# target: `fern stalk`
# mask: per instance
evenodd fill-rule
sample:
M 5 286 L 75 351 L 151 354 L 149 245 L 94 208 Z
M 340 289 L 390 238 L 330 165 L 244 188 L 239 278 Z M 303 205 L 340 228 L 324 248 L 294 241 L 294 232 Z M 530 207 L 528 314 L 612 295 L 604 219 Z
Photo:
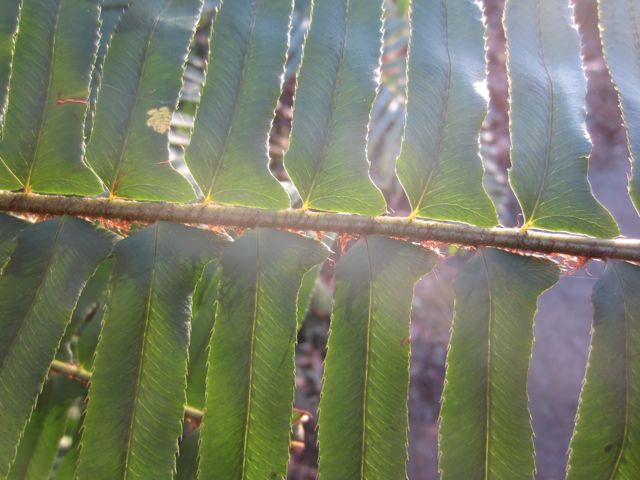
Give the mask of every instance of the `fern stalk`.
M 277 228 L 312 231 L 328 231 L 353 235 L 382 235 L 419 241 L 438 242 L 476 247 L 482 246 L 550 254 L 557 254 L 599 259 L 608 258 L 640 262 L 640 239 L 601 239 L 567 234 L 499 227 L 479 227 L 462 224 L 387 216 L 370 217 L 361 215 L 306 211 L 302 210 L 280 210 L 274 211 L 252 208 L 213 205 L 126 201 L 117 199 L 68 197 L 6 192 L 0 192 L 0 211 L 52 215 L 71 215 L 90 218 L 115 219 L 140 222 L 171 221 L 180 223 L 228 226 L 248 228 L 258 227 Z

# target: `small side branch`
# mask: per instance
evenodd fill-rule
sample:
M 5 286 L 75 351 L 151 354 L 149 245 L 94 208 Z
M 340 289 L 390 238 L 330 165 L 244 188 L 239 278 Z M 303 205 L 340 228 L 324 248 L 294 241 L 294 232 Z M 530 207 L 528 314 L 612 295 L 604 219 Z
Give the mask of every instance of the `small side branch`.
M 475 247 L 486 246 L 521 251 L 604 259 L 609 258 L 640 262 L 640 239 L 620 239 L 606 240 L 583 236 L 499 227 L 485 228 L 461 224 L 386 216 L 370 217 L 360 215 L 294 210 L 271 211 L 254 208 L 214 205 L 132 201 L 102 198 L 88 198 L 5 192 L 0 192 L 0 211 L 55 215 L 69 215 L 99 219 L 116 219 L 132 222 L 152 222 L 160 220 L 191 224 L 200 224 L 249 228 L 260 227 L 315 231 L 327 231 L 357 235 L 382 235 L 418 241 L 431 241 Z
M 78 366 L 61 361 L 55 360 L 51 363 L 50 372 L 61 375 L 65 375 L 73 380 L 86 385 L 91 381 L 91 373 Z M 196 427 L 201 423 L 204 413 L 200 410 L 190 406 L 185 406 L 185 418 L 191 422 Z M 306 423 L 312 418 L 311 412 L 293 407 L 293 424 Z
M 91 374 L 87 371 L 78 366 L 60 361 L 54 360 L 50 367 L 50 371 L 56 373 L 65 375 L 76 381 L 81 383 L 88 384 L 91 378 Z
M 78 366 L 57 360 L 54 360 L 50 367 L 50 372 L 55 374 L 64 375 L 75 381 L 85 384 L 85 385 L 89 383 L 91 379 L 91 373 Z M 185 418 L 189 420 L 192 424 L 198 425 L 202 422 L 203 415 L 202 411 L 190 406 L 185 406 Z

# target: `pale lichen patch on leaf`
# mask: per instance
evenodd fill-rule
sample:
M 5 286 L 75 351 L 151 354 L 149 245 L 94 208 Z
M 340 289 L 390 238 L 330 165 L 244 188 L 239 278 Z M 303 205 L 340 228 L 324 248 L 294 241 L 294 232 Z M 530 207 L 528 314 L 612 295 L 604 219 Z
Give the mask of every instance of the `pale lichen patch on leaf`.
M 151 128 L 156 132 L 160 134 L 164 134 L 168 132 L 170 128 L 171 116 L 172 115 L 170 109 L 165 106 L 163 107 L 150 109 L 147 112 L 148 119 L 147 120 L 146 125 Z

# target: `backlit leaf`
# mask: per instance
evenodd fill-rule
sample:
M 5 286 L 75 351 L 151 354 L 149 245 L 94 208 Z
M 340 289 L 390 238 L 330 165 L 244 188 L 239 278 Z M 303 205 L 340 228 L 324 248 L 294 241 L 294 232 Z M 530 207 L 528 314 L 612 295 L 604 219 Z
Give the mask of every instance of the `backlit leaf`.
M 585 126 L 586 79 L 582 68 L 578 33 L 574 26 L 571 5 L 564 0 L 507 0 L 504 22 L 507 40 L 510 89 L 511 163 L 509 180 L 522 208 L 526 227 L 580 233 L 600 237 L 614 237 L 620 232 L 609 212 L 594 199 L 587 177 L 588 162 L 591 146 Z
M 492 226 L 498 224 L 496 212 L 482 185 L 483 170 L 479 155 L 479 132 L 487 110 L 487 102 L 478 91 L 486 81 L 484 41 L 484 28 L 480 8 L 475 0 L 447 0 L 440 2 L 425 0 L 413 0 L 411 14 L 412 36 L 408 72 L 408 92 L 406 130 L 402 149 L 398 162 L 398 176 L 409 198 L 414 215 L 435 219 L 454 220 L 484 226 Z
M 379 67 L 382 39 L 382 0 L 316 0 L 313 10 L 311 27 L 304 50 L 304 59 L 298 79 L 290 147 L 284 159 L 286 168 L 303 201 L 303 208 L 376 215 L 385 212 L 385 200 L 369 178 L 366 151 L 367 126 L 378 83 Z
M 29 224 L 25 221 L 13 216 L 4 214 L 0 214 L 0 273 L 5 263 L 15 246 L 15 236 Z
M 319 472 L 322 479 L 406 479 L 407 445 L 407 401 L 409 378 L 410 333 L 409 329 L 411 302 L 415 282 L 433 267 L 436 256 L 421 247 L 382 237 L 367 237 L 354 245 L 336 266 L 336 289 L 326 361 L 324 386 L 320 404 L 319 433 L 320 455 Z
M 640 267 L 619 261 L 608 261 L 605 271 L 594 287 L 593 296 L 595 314 L 590 354 L 585 383 L 583 387 L 572 444 L 567 480 L 593 479 L 628 480 L 640 478 L 640 366 Z
M 16 247 L 0 278 L 0 376 L 0 477 L 5 476 L 16 452 L 17 444 L 34 407 L 49 368 L 82 289 L 101 259 L 111 251 L 113 236 L 105 231 L 97 229 L 87 222 L 69 217 L 63 217 L 30 226 L 18 234 Z
M 60 441 L 65 432 L 68 411 L 74 400 L 85 395 L 85 387 L 81 384 L 62 377 L 55 377 L 47 381 L 19 445 L 16 459 L 7 478 L 9 480 L 40 480 L 49 478 L 57 454 Z
M 0 158 L 14 175 L 7 175 L 0 171 L 0 188 L 9 189 L 23 188 L 27 191 L 83 195 L 94 195 L 103 192 L 96 175 L 83 164 L 84 146 L 83 126 L 87 110 L 90 79 L 97 48 L 99 20 L 99 0 L 23 0 L 22 10 L 12 66 L 9 101 L 0 149 Z
M 207 360 L 208 348 L 214 323 L 216 306 L 216 301 L 221 271 L 217 262 L 212 262 L 206 267 L 194 293 L 189 350 L 187 385 L 187 405 L 200 409 L 204 407 L 206 373 L 207 375 Z
M 226 242 L 205 231 L 163 222 L 149 227 L 120 242 L 113 253 L 116 261 L 110 283 L 110 294 L 94 365 L 77 470 L 77 477 L 86 479 L 143 478 L 163 479 L 172 477 L 184 412 L 191 298 L 204 264 L 217 256 Z
M 126 9 L 126 5 L 129 0 L 103 0 L 100 16 L 100 38 L 94 68 L 92 74 L 91 85 L 89 99 L 89 109 L 85 125 L 85 137 L 88 141 L 93 125 L 93 120 L 97 98 L 101 82 L 104 62 L 110 43 L 113 34 L 120 20 L 123 13 Z
M 602 41 L 604 56 L 619 97 L 623 120 L 625 124 L 632 164 L 632 176 L 629 183 L 631 198 L 636 208 L 640 213 L 640 167 L 637 163 L 640 157 L 640 3 L 636 0 L 607 0 L 598 2 L 600 25 L 600 33 Z
M 177 459 L 177 464 L 175 480 L 196 480 L 197 476 L 198 460 L 198 453 L 200 430 L 198 429 L 191 432 L 185 437 L 183 437 L 180 443 L 179 452 Z
M 71 410 L 67 419 L 67 424 L 66 433 L 71 439 L 71 446 L 64 454 L 56 470 L 55 476 L 55 480 L 76 480 L 75 475 L 80 443 L 83 420 L 81 413 L 86 403 L 83 401 L 76 404 L 73 408 L 78 410 Z
M 188 181 L 169 164 L 169 123 L 177 105 L 185 62 L 202 6 L 202 0 L 135 0 L 123 15 L 113 37 L 105 60 L 100 90 L 97 101 L 92 133 L 87 149 L 86 159 L 106 185 L 111 196 L 150 200 L 187 201 L 194 199 L 195 195 Z
M 0 134 L 2 131 L 3 117 L 6 104 L 14 48 L 20 10 L 21 0 L 5 0 L 0 3 Z
M 205 202 L 211 202 L 277 209 L 289 207 L 289 196 L 269 172 L 268 137 L 281 88 L 288 42 L 289 24 L 293 6 L 292 0 L 235 0 L 224 2 L 214 22 L 207 81 L 202 96 L 191 143 L 186 153 L 186 161 L 205 197 Z
M 301 328 L 304 321 L 310 305 L 320 270 L 320 265 L 312 268 L 304 274 L 298 294 L 297 305 L 297 319 L 298 329 Z
M 200 478 L 259 480 L 285 477 L 289 454 L 290 424 L 294 384 L 294 349 L 297 334 L 296 298 L 304 272 L 325 259 L 329 252 L 321 243 L 292 233 L 263 229 L 248 231 L 224 252 L 221 260 L 223 274 L 218 292 L 218 305 L 210 349 L 205 413 L 200 442 Z
M 450 347 L 447 357 L 447 367 L 440 420 L 440 447 L 439 466 L 443 479 L 531 479 L 534 475 L 534 452 L 533 435 L 528 407 L 527 377 L 533 337 L 533 323 L 538 296 L 557 282 L 559 273 L 557 267 L 549 261 L 517 255 L 498 250 L 484 249 L 465 265 L 459 273 L 455 283 L 455 310 Z
M 107 284 L 113 268 L 113 260 L 109 258 L 102 262 L 83 290 L 66 330 L 58 353 L 57 358 L 65 362 L 76 364 L 88 371 L 91 368 L 99 334 L 107 296 Z

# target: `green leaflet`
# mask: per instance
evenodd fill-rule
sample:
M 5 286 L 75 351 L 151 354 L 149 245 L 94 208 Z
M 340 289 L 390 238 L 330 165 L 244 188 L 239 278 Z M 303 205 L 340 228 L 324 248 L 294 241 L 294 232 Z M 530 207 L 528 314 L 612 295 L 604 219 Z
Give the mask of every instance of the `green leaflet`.
M 176 464 L 176 471 L 175 480 L 194 480 L 197 478 L 199 441 L 200 435 L 200 430 L 199 428 L 189 432 L 185 432 L 180 442 L 179 451 Z M 302 414 L 298 411 L 294 411 L 291 420 L 292 425 L 297 421 Z
M 297 298 L 297 327 L 299 331 L 305 319 L 310 305 L 320 271 L 321 265 L 312 268 L 305 273 L 302 279 Z
M 415 282 L 433 267 L 436 257 L 426 250 L 408 243 L 381 237 L 368 237 L 355 244 L 336 266 L 336 291 L 325 368 L 323 393 L 321 398 L 319 438 L 320 450 L 319 474 L 322 479 L 406 479 L 407 443 L 407 400 L 409 380 L 409 329 L 411 302 Z
M 586 82 L 580 59 L 579 35 L 574 26 L 571 6 L 565 0 L 508 0 L 505 9 L 505 26 L 507 42 L 511 108 L 510 114 L 512 147 L 511 154 L 512 167 L 509 174 L 509 180 L 522 208 L 526 227 L 581 233 L 598 237 L 613 237 L 619 233 L 615 220 L 593 197 L 587 177 L 588 161 L 591 145 L 585 130 L 585 106 Z
M 288 44 L 289 25 L 293 6 L 292 0 L 233 0 L 224 2 L 214 22 L 207 81 L 203 93 L 190 146 L 186 153 L 186 161 L 207 202 L 279 209 L 289 207 L 289 197 L 269 171 L 268 138 L 281 87 Z
M 398 159 L 398 176 L 409 198 L 414 215 L 434 219 L 459 221 L 482 226 L 495 226 L 498 222 L 496 211 L 482 185 L 483 170 L 478 151 L 478 139 L 481 126 L 487 111 L 487 103 L 476 90 L 486 79 L 484 41 L 484 28 L 480 8 L 475 0 L 446 0 L 435 2 L 428 0 L 413 0 L 411 13 L 412 35 L 408 71 L 408 92 L 406 130 L 401 153 Z
M 20 10 L 22 0 L 3 0 L 0 4 L 0 134 L 2 131 L 3 117 L 6 105 L 13 54 Z
M 25 221 L 13 216 L 4 214 L 0 214 L 0 273 L 4 265 L 13 250 L 15 246 L 15 236 L 29 224 Z
M 75 353 L 79 364 L 82 368 L 89 370 L 92 368 L 95 356 L 95 352 L 97 347 L 105 311 L 105 303 L 108 292 L 102 292 L 101 297 L 95 305 L 96 308 L 86 320 L 84 324 L 79 326 L 77 344 Z
M 200 409 L 204 408 L 205 392 L 205 383 L 207 371 L 207 354 L 214 322 L 216 305 L 216 300 L 221 272 L 217 262 L 212 262 L 205 268 L 195 291 L 193 301 L 193 313 L 191 323 L 191 331 L 189 347 L 187 384 L 187 405 Z
M 68 416 L 66 434 L 70 436 L 72 440 L 70 449 L 66 451 L 56 471 L 55 480 L 76 480 L 75 476 L 77 461 L 79 454 L 79 447 L 83 422 L 83 418 L 78 411 L 74 412 L 72 410 Z M 79 411 L 81 407 L 87 406 L 85 402 L 78 402 L 77 407 Z M 71 412 L 76 414 L 78 418 L 72 418 Z
M 74 400 L 85 395 L 85 387 L 78 383 L 60 376 L 56 376 L 50 379 L 46 384 L 20 442 L 16 459 L 7 478 L 9 480 L 41 480 L 49 478 L 58 450 L 60 439 L 64 434 L 67 421 L 67 414 Z
M 171 116 L 177 105 L 186 56 L 199 16 L 203 0 L 135 0 L 122 17 L 113 37 L 105 60 L 90 141 L 87 148 L 87 161 L 95 170 L 107 187 L 110 195 L 145 200 L 159 200 L 185 202 L 194 199 L 195 195 L 188 181 L 169 165 L 169 131 Z
M 600 31 L 605 59 L 619 96 L 621 110 L 626 130 L 631 157 L 632 169 L 632 177 L 630 181 L 630 195 L 636 208 L 640 213 L 640 167 L 637 163 L 640 156 L 640 94 L 638 90 L 638 81 L 640 77 L 640 2 L 636 0 L 607 0 L 598 2 L 600 25 Z
M 209 232 L 174 224 L 162 222 L 145 229 L 120 242 L 113 253 L 116 261 L 110 283 L 110 295 L 94 364 L 77 472 L 78 479 L 146 478 L 161 479 L 172 478 L 184 411 L 191 304 L 191 296 L 205 263 L 216 257 L 226 243 Z
M 567 480 L 588 480 L 592 479 L 629 480 L 640 478 L 640 366 L 640 267 L 618 261 L 608 261 L 605 271 L 594 287 L 593 296 L 595 315 L 589 360 L 585 383 L 583 387 L 571 449 Z
M 86 222 L 68 216 L 29 226 L 18 235 L 16 248 L 0 277 L 0 375 L 0 478 L 5 476 L 14 457 L 19 439 L 32 411 L 50 365 L 82 289 L 101 259 L 111 251 L 113 236 L 106 231 L 97 229 Z
M 378 83 L 377 77 L 382 39 L 382 0 L 322 0 L 315 2 L 310 30 L 304 50 L 304 60 L 299 74 L 290 147 L 284 159 L 286 168 L 303 201 L 303 208 L 374 215 L 384 213 L 386 208 L 384 198 L 369 178 L 366 151 L 367 126 Z
M 16 190 L 21 188 L 21 184 L 20 180 L 16 177 L 3 160 L 0 156 L 0 183 L 0 189 L 9 190 Z
M 97 98 L 101 83 L 104 63 L 107 52 L 109 48 L 112 36 L 118 24 L 123 13 L 126 9 L 126 5 L 129 0 L 103 0 L 103 3 L 100 14 L 100 38 L 94 67 L 92 74 L 89 101 L 89 109 L 85 124 L 85 138 L 89 140 L 93 126 L 93 119 L 95 112 Z
M 176 465 L 176 471 L 175 480 L 196 480 L 197 476 L 198 460 L 198 453 L 200 430 L 196 429 L 185 436 L 181 439 Z
M 322 270 L 323 264 L 320 264 L 308 270 L 304 275 L 298 292 L 297 303 L 297 327 L 299 331 L 302 327 L 313 301 L 320 275 Z M 331 233 L 324 235 L 321 241 L 331 250 L 336 238 L 335 233 Z M 303 2 L 306 0 L 299 0 Z
M 84 148 L 83 127 L 87 109 L 87 100 L 92 67 L 97 48 L 99 20 L 99 0 L 23 0 L 22 10 L 13 61 L 10 86 L 10 96 L 0 148 L 0 158 L 13 175 L 0 172 L 0 189 L 23 189 L 28 192 L 92 195 L 102 193 L 102 188 L 97 178 L 83 163 Z
M 219 290 L 216 318 L 210 348 L 204 421 L 202 427 L 200 453 L 200 478 L 259 480 L 285 477 L 291 427 L 290 421 L 295 379 L 294 370 L 294 349 L 297 331 L 296 318 L 296 297 L 304 272 L 327 257 L 328 251 L 321 243 L 292 233 L 258 228 L 246 233 L 224 252 L 221 261 L 223 273 Z
M 559 275 L 557 267 L 549 261 L 517 255 L 498 250 L 483 249 L 462 268 L 455 282 L 456 304 L 450 347 L 447 357 L 447 367 L 440 421 L 440 469 L 443 479 L 532 479 L 534 474 L 534 454 L 533 435 L 528 408 L 527 375 L 533 339 L 533 323 L 538 296 L 557 282 Z
M 105 259 L 100 265 L 94 274 L 87 283 L 82 292 L 62 340 L 60 348 L 57 354 L 57 358 L 63 361 L 76 364 L 87 371 L 91 369 L 95 350 L 98 340 L 103 313 L 107 295 L 107 284 L 113 268 L 113 259 Z

